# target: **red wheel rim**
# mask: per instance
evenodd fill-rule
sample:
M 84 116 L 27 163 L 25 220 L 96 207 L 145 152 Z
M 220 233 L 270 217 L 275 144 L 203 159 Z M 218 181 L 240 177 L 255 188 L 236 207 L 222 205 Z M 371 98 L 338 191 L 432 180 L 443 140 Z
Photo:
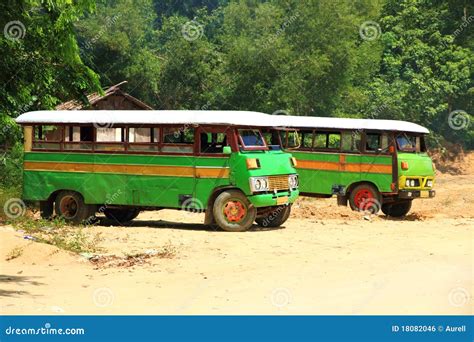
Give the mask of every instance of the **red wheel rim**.
M 77 213 L 78 208 L 78 204 L 76 200 L 71 196 L 66 196 L 61 199 L 60 206 L 61 215 L 66 218 L 73 218 Z
M 372 204 L 374 202 L 375 198 L 374 194 L 368 189 L 360 189 L 354 196 L 354 203 L 356 207 L 360 210 L 368 210 L 369 208 Z
M 237 200 L 231 200 L 226 203 L 223 209 L 223 212 L 225 217 L 228 222 L 239 222 L 245 217 L 247 212 L 246 208 L 243 203 Z

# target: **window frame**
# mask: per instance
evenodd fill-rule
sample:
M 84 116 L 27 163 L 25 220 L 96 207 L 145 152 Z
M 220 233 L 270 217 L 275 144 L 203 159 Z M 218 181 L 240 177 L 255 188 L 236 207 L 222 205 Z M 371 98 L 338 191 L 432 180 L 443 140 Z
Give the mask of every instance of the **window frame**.
M 242 146 L 244 152 L 245 151 L 266 151 L 270 150 L 264 138 L 262 133 L 261 128 L 243 127 L 237 127 L 236 130 L 237 138 L 239 143 L 238 145 Z M 255 146 L 257 145 L 248 146 L 244 143 L 240 133 L 241 130 L 257 130 L 259 133 L 261 138 L 264 145 L 265 146 Z
M 227 142 L 226 146 L 230 146 L 232 151 L 235 151 L 235 147 L 233 146 L 234 136 L 235 131 L 232 127 L 226 126 L 211 126 L 199 125 L 195 133 L 198 141 L 195 141 L 196 147 L 196 155 L 200 156 L 215 157 L 215 156 L 222 157 L 226 157 L 230 155 L 222 153 L 211 153 L 201 152 L 201 134 L 204 133 L 212 133 L 210 134 L 217 133 L 215 134 L 221 133 L 226 134 Z
M 375 155 L 373 154 L 380 155 L 391 155 L 390 149 L 391 143 L 391 132 L 389 131 L 385 131 L 365 130 L 363 131 L 362 140 L 363 152 L 364 154 Z M 379 145 L 379 149 L 381 149 L 381 151 L 375 150 L 376 151 L 371 150 L 367 150 L 367 135 L 369 135 L 370 134 L 377 134 L 380 136 Z M 382 136 L 385 134 L 387 137 L 387 149 L 384 151 L 382 147 L 382 142 L 383 144 Z
M 131 154 L 160 154 L 162 146 L 161 144 L 162 140 L 163 125 L 148 125 L 130 124 L 126 126 L 126 153 Z M 144 142 L 129 142 L 130 134 L 130 128 L 149 128 L 153 133 L 154 129 L 158 129 L 158 137 L 157 142 L 152 142 L 148 143 Z M 131 150 L 129 146 L 156 146 L 156 150 Z M 151 135 L 152 141 L 155 136 L 154 133 Z
M 31 138 L 32 146 L 32 150 L 39 151 L 62 151 L 63 147 L 64 133 L 64 126 L 60 124 L 35 124 L 30 126 L 32 126 Z M 36 139 L 35 137 L 35 133 L 36 127 L 40 127 L 41 135 L 43 135 L 43 126 L 55 126 L 59 129 L 60 133 L 60 140 L 52 140 Z M 59 148 L 57 149 L 46 148 L 42 148 L 34 147 L 35 143 L 57 144 L 58 144 Z

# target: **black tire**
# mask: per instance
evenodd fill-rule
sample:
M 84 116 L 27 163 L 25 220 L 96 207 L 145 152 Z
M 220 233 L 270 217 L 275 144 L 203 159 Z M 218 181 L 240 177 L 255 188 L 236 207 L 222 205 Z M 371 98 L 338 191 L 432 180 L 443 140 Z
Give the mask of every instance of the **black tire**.
M 135 209 L 122 209 L 112 208 L 108 208 L 104 210 L 104 212 L 105 216 L 109 219 L 119 224 L 120 225 L 124 225 L 128 223 L 134 219 L 139 215 L 140 211 L 141 210 Z
M 412 200 L 408 200 L 410 201 L 406 201 L 395 203 L 390 203 L 382 205 L 382 211 L 385 215 L 393 217 L 402 217 L 406 215 L 410 210 L 412 205 Z
M 373 185 L 369 184 L 360 184 L 351 190 L 349 197 L 349 203 L 352 210 L 357 211 L 368 211 L 372 214 L 376 214 L 380 210 L 381 204 L 381 197 L 379 192 Z
M 48 200 L 46 201 L 40 201 L 40 214 L 42 219 L 46 219 L 48 220 L 52 218 L 54 210 L 54 204 L 52 201 Z
M 256 208 L 252 205 L 244 194 L 238 190 L 227 190 L 218 195 L 213 205 L 213 216 L 218 226 L 225 231 L 234 232 L 240 232 L 248 230 L 252 225 L 255 220 L 257 212 Z M 225 214 L 225 211 L 229 211 L 229 214 Z
M 282 225 L 289 218 L 291 211 L 291 205 L 285 205 L 283 206 L 278 206 L 273 210 L 260 217 L 257 217 L 255 221 L 259 226 L 264 227 L 278 227 Z
M 62 191 L 56 196 L 55 205 L 56 214 L 67 222 L 79 224 L 87 220 L 91 220 L 94 216 L 95 212 L 95 205 L 85 204 L 82 195 L 76 192 L 72 191 Z

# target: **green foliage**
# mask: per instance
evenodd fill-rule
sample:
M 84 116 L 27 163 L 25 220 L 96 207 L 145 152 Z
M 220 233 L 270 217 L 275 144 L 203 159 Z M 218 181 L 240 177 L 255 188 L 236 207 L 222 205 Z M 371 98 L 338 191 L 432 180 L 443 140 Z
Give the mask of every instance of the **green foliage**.
M 156 52 L 156 47 L 153 43 L 156 39 L 156 33 L 153 27 L 156 17 L 151 0 L 122 0 L 114 1 L 110 0 L 99 3 L 95 14 L 89 15 L 76 24 L 81 54 L 83 58 L 89 66 L 100 74 L 101 84 L 110 86 L 125 80 L 129 82 L 127 90 L 133 95 L 145 102 L 156 106 L 155 96 L 159 81 L 161 58 Z
M 474 4 L 463 0 L 379 0 L 338 1 L 326 0 L 299 1 L 295 0 L 187 0 L 183 1 L 133 0 L 78 0 L 73 2 L 64 0 L 5 0 L 0 5 L 0 16 L 2 25 L 19 20 L 26 30 L 20 39 L 10 39 L 4 34 L 0 36 L 0 52 L 2 67 L 0 75 L 0 144 L 8 142 L 12 145 L 21 139 L 21 134 L 11 119 L 23 111 L 53 108 L 60 100 L 83 99 L 86 93 L 99 90 L 99 77 L 102 85 L 107 86 L 127 80 L 126 91 L 158 109 L 236 109 L 269 112 L 284 110 L 297 115 L 309 115 L 396 119 L 413 121 L 429 127 L 433 132 L 430 143 L 459 142 L 471 149 L 474 145 L 472 125 L 460 130 L 453 130 L 448 124 L 448 113 L 461 109 L 472 114 L 474 93 L 473 77 L 474 63 Z M 363 36 L 360 30 L 367 22 L 374 22 L 381 29 L 373 40 Z M 18 177 L 11 166 L 8 170 L 1 166 L 2 184 L 17 182 Z
M 21 144 L 17 143 L 11 150 L 0 152 L 0 189 L 9 189 L 14 192 L 19 194 L 21 191 L 22 178 L 23 154 L 23 147 Z
M 73 24 L 85 12 L 93 10 L 95 1 L 89 0 L 68 1 L 62 0 L 23 0 L 19 1 L 5 0 L 0 5 L 0 22 L 2 26 L 2 35 L 0 35 L 0 51 L 2 70 L 0 74 L 0 120 L 4 122 L 6 116 L 14 117 L 23 112 L 36 109 L 51 109 L 61 100 L 73 98 L 84 99 L 84 95 L 90 91 L 99 89 L 98 79 L 95 73 L 81 62 L 77 44 Z

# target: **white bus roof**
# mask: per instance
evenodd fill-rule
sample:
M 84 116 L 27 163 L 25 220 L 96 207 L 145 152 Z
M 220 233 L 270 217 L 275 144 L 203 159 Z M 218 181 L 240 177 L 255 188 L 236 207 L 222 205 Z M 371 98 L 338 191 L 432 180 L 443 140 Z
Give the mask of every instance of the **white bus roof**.
M 36 111 L 24 113 L 17 118 L 16 122 L 20 124 L 56 124 L 60 123 L 69 124 L 87 124 L 96 123 L 105 126 L 105 124 L 171 124 L 188 125 L 199 124 L 224 125 L 270 127 L 274 125 L 273 116 L 259 112 L 243 111 L 218 111 L 182 110 L 83 110 L 72 111 L 65 110 L 61 111 Z
M 268 127 L 310 128 L 323 129 L 377 130 L 419 133 L 429 133 L 428 129 L 415 123 L 395 120 L 361 119 L 280 115 L 271 115 L 258 112 L 246 111 L 234 111 L 216 110 L 212 111 L 192 110 L 82 110 L 72 111 L 68 110 L 56 111 L 35 111 L 22 114 L 15 121 L 20 124 L 87 124 L 96 123 L 101 125 L 110 124 L 177 124 L 181 125 L 192 124 L 227 125 L 245 126 Z
M 274 125 L 283 127 L 300 128 L 331 129 L 371 130 L 394 131 L 418 133 L 429 133 L 428 129 L 417 124 L 405 121 L 393 120 L 367 119 L 342 118 L 326 117 L 296 116 L 280 115 L 278 119 L 274 121 Z

